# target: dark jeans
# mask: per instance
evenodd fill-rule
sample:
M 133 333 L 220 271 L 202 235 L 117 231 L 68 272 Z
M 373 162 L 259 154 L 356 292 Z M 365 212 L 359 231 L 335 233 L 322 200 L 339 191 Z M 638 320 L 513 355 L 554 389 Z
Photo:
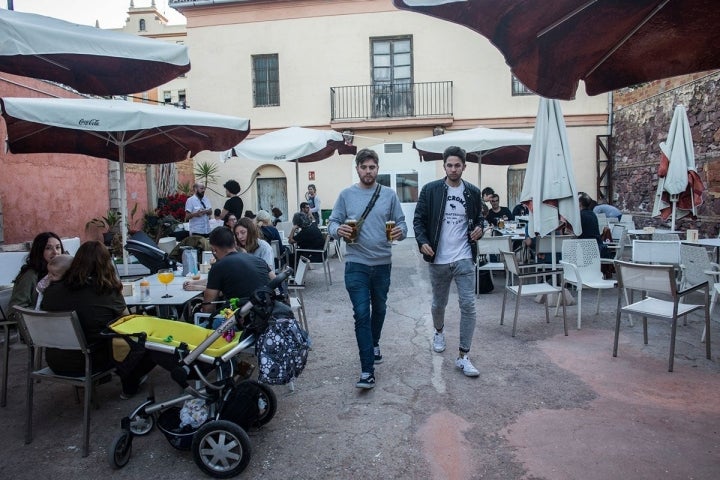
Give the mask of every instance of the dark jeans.
M 345 268 L 345 285 L 353 306 L 356 338 L 360 356 L 361 372 L 374 373 L 374 354 L 373 347 L 379 346 L 381 334 L 386 312 L 386 303 L 390 284 L 391 264 L 372 266 L 351 262 L 347 262 Z

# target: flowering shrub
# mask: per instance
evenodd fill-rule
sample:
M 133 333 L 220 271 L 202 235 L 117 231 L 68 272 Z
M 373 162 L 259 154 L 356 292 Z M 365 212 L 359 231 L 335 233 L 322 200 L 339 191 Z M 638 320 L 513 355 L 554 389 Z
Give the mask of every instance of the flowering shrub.
M 186 201 L 189 197 L 188 195 L 181 193 L 170 194 L 168 197 L 158 199 L 158 207 L 156 211 L 157 216 L 161 218 L 170 215 L 180 222 L 184 222 L 185 214 L 185 205 Z

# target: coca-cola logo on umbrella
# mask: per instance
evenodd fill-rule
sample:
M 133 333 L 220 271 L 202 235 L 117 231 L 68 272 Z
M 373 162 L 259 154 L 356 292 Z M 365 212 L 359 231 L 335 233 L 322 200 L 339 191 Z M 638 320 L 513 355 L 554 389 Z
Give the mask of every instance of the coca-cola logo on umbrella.
M 100 126 L 100 120 L 98 119 L 80 119 L 78 123 L 82 126 Z

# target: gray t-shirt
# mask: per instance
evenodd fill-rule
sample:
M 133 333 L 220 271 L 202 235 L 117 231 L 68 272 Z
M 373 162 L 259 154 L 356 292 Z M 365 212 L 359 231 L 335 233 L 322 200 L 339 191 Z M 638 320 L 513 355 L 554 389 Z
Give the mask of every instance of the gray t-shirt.
M 403 232 L 400 240 L 406 237 L 407 227 L 398 197 L 392 189 L 382 186 L 379 196 L 373 208 L 368 214 L 360 229 L 357 243 L 347 245 L 345 258 L 347 262 L 353 262 L 368 265 L 382 265 L 391 263 L 392 251 L 391 243 L 386 240 L 385 222 L 393 219 Z M 328 233 L 338 240 L 337 229 L 348 218 L 360 219 L 366 207 L 369 203 L 375 191 L 375 185 L 371 188 L 362 188 L 356 183 L 341 192 L 335 204 L 329 220 Z

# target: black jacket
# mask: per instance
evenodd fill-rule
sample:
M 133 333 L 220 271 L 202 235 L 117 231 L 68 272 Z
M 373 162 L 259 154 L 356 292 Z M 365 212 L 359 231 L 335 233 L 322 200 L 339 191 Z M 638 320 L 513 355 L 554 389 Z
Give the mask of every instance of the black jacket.
M 444 214 L 448 188 L 444 178 L 426 184 L 422 189 L 415 210 L 413 225 L 417 243 L 419 248 L 424 244 L 429 244 L 436 253 L 440 235 L 440 231 Z M 480 226 L 482 228 L 484 220 L 481 213 L 482 203 L 481 191 L 474 185 L 462 180 L 464 187 L 465 206 L 468 219 L 473 221 L 472 227 Z M 476 242 L 470 242 L 468 237 L 474 262 L 477 256 L 477 247 Z M 423 255 L 424 260 L 432 263 L 434 258 Z

